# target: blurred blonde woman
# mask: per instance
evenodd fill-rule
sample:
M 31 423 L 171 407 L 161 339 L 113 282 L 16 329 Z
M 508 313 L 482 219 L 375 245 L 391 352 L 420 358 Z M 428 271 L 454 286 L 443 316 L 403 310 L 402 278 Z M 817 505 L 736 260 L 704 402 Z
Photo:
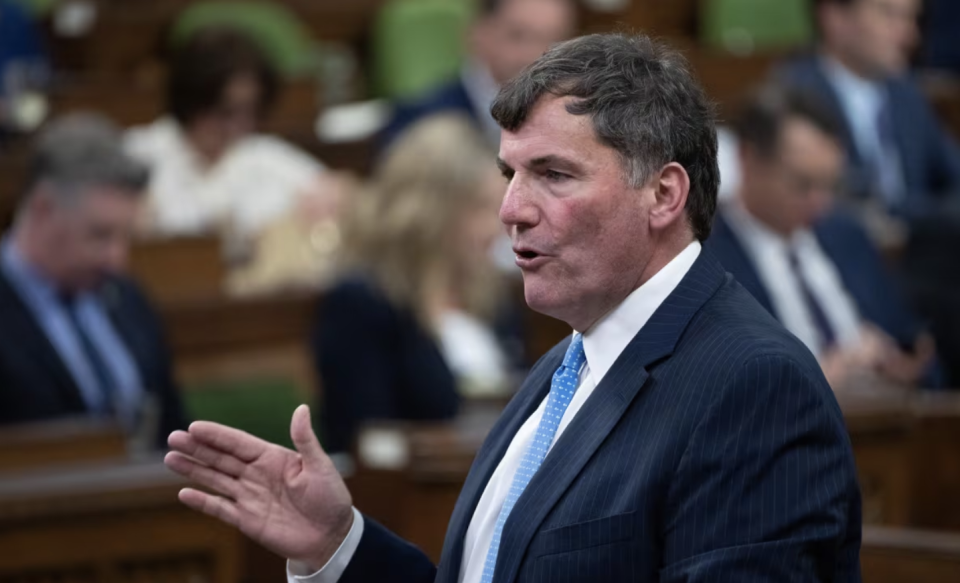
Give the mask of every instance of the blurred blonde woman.
M 359 425 L 369 419 L 443 419 L 455 416 L 462 392 L 494 394 L 506 383 L 505 357 L 487 323 L 496 308 L 499 276 L 490 261 L 490 247 L 502 231 L 497 212 L 506 186 L 496 169 L 494 154 L 467 119 L 449 113 L 423 120 L 404 133 L 386 153 L 368 189 L 359 193 L 344 211 L 342 227 L 342 277 L 323 297 L 313 340 L 315 359 L 323 386 L 322 429 L 326 449 L 333 453 L 349 452 Z

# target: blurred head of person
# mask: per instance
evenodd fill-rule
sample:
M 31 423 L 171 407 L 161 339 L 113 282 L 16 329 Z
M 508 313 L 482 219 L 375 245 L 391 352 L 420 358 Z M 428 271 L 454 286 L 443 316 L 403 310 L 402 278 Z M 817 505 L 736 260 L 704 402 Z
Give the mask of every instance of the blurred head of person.
M 223 27 L 208 27 L 195 33 L 173 53 L 167 88 L 167 111 L 178 121 L 189 141 L 206 162 L 213 164 L 234 144 L 255 131 L 275 100 L 279 83 L 278 74 L 255 41 L 239 31 Z
M 78 292 L 96 287 L 107 275 L 122 271 L 125 267 L 139 214 L 142 197 L 148 178 L 148 168 L 123 152 L 119 129 L 103 117 L 91 114 L 71 114 L 51 122 L 38 136 L 30 164 L 26 190 L 14 223 L 13 234 L 17 247 L 29 263 L 63 292 Z
M 797 89 L 776 85 L 768 85 L 757 90 L 748 100 L 734 123 L 740 146 L 741 176 L 740 199 L 750 213 L 773 230 L 785 236 L 810 227 L 827 212 L 842 184 L 845 162 L 839 123 L 816 97 Z
M 513 78 L 525 67 L 534 62 L 552 45 L 574 35 L 577 24 L 577 10 L 573 0 L 479 0 L 479 15 L 469 32 L 469 48 L 472 55 L 487 67 L 494 80 L 501 85 Z
M 823 47 L 830 55 L 857 74 L 866 78 L 881 79 L 901 73 L 907 68 L 911 53 L 918 39 L 917 22 L 922 0 L 817 0 L 817 15 Z
M 460 309 L 481 317 L 490 316 L 497 296 L 497 279 L 490 256 L 490 247 L 503 231 L 497 215 L 505 187 L 494 162 L 495 156 L 469 119 L 455 114 L 441 114 L 423 120 L 410 128 L 390 148 L 375 173 L 369 188 L 360 193 L 345 210 L 343 230 L 343 257 L 347 268 L 369 274 L 395 304 L 410 308 L 429 326 L 443 309 Z

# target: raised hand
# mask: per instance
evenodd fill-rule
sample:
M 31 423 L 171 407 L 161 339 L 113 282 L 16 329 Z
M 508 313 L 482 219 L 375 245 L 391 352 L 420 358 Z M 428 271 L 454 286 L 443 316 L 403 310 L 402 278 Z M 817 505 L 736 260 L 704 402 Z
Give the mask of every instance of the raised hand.
M 297 451 L 274 445 L 241 431 L 218 424 L 200 421 L 191 424 L 188 431 L 175 431 L 169 438 L 170 451 L 164 460 L 169 468 L 213 493 L 188 488 L 181 490 L 178 498 L 186 505 L 237 527 L 245 534 L 281 556 L 301 561 L 315 569 L 321 568 L 337 550 L 352 526 L 353 516 L 351 496 L 331 461 L 322 449 L 311 427 L 309 409 L 304 404 L 295 411 L 291 424 L 291 436 Z

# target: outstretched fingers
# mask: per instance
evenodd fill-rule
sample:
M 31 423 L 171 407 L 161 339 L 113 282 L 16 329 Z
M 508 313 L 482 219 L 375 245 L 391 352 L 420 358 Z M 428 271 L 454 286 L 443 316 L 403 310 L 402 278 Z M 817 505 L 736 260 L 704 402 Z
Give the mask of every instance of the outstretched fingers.
M 173 471 L 204 487 L 234 499 L 238 497 L 242 491 L 242 487 L 236 479 L 220 471 L 204 465 L 193 459 L 177 451 L 171 451 L 164 458 L 165 464 Z
M 243 431 L 212 422 L 202 421 L 196 421 L 189 426 L 188 433 L 195 438 L 198 443 L 207 446 L 236 458 L 245 463 L 251 463 L 263 455 L 271 444 Z
M 172 450 L 179 452 L 199 461 L 208 466 L 235 478 L 240 477 L 248 465 L 234 456 L 202 443 L 191 434 L 184 431 L 176 431 L 169 436 L 168 443 Z
M 235 503 L 222 497 L 203 492 L 190 488 L 183 488 L 178 495 L 179 500 L 187 506 L 193 509 L 204 513 L 235 527 L 240 527 L 240 511 Z

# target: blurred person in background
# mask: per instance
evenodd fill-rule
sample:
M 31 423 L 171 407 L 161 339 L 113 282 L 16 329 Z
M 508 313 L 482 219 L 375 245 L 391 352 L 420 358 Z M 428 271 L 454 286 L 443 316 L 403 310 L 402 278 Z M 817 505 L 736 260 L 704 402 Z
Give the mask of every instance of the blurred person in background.
M 258 133 L 257 128 L 275 102 L 279 88 L 278 74 L 256 43 L 241 32 L 227 28 L 211 27 L 199 31 L 177 50 L 171 62 L 167 90 L 167 114 L 147 126 L 129 129 L 125 140 L 128 151 L 152 167 L 145 230 L 163 236 L 226 232 L 245 241 L 272 222 L 309 200 L 311 206 L 328 195 L 324 187 L 325 167 L 311 156 L 279 138 Z
M 47 114 L 47 103 L 43 94 L 49 81 L 50 67 L 40 32 L 28 13 L 20 3 L 9 0 L 0 0 L 0 143 L 8 134 L 33 131 Z
M 841 130 L 842 143 L 846 152 L 853 195 L 874 201 L 895 215 L 908 218 L 930 212 L 946 197 L 960 192 L 960 149 L 943 128 L 919 87 L 908 75 L 909 59 L 918 39 L 917 22 L 922 0 L 816 0 L 820 38 L 816 53 L 785 64 L 778 72 L 779 79 L 812 91 L 822 98 L 842 121 Z
M 856 221 L 831 205 L 842 181 L 844 163 L 843 134 L 838 121 L 817 97 L 793 88 L 769 85 L 754 94 L 733 126 L 739 138 L 741 183 L 736 197 L 721 204 L 708 245 L 727 270 L 776 318 L 816 355 L 832 387 L 840 388 L 864 375 L 878 374 L 899 384 L 935 383 L 934 345 L 899 296 L 884 267 L 881 256 Z
M 450 83 L 411 103 L 398 104 L 393 120 L 384 132 L 384 143 L 389 144 L 407 127 L 419 119 L 441 111 L 453 110 L 468 115 L 494 147 L 499 144 L 500 129 L 488 110 L 501 86 L 542 55 L 551 45 L 575 35 L 577 25 L 577 9 L 574 0 L 481 0 L 477 3 L 479 13 L 467 31 L 467 56 L 459 77 Z
M 26 189 L 11 231 L 0 245 L 0 424 L 21 423 L 67 416 L 90 415 L 115 419 L 130 432 L 148 431 L 160 443 L 169 430 L 185 426 L 170 356 L 157 314 L 136 284 L 122 275 L 148 177 L 146 167 L 123 152 L 118 129 L 101 117 L 76 113 L 52 122 L 37 138 Z
M 453 114 L 443 114 L 422 120 L 410 128 L 387 152 L 368 190 L 357 195 L 345 212 L 342 253 L 343 277 L 322 297 L 314 339 L 315 359 L 323 389 L 321 432 L 326 450 L 335 454 L 349 452 L 361 423 L 376 419 L 450 419 L 457 413 L 462 395 L 503 395 L 507 380 L 507 360 L 489 323 L 497 307 L 498 277 L 489 258 L 489 247 L 502 231 L 497 214 L 505 186 L 494 164 L 494 154 L 467 118 Z

